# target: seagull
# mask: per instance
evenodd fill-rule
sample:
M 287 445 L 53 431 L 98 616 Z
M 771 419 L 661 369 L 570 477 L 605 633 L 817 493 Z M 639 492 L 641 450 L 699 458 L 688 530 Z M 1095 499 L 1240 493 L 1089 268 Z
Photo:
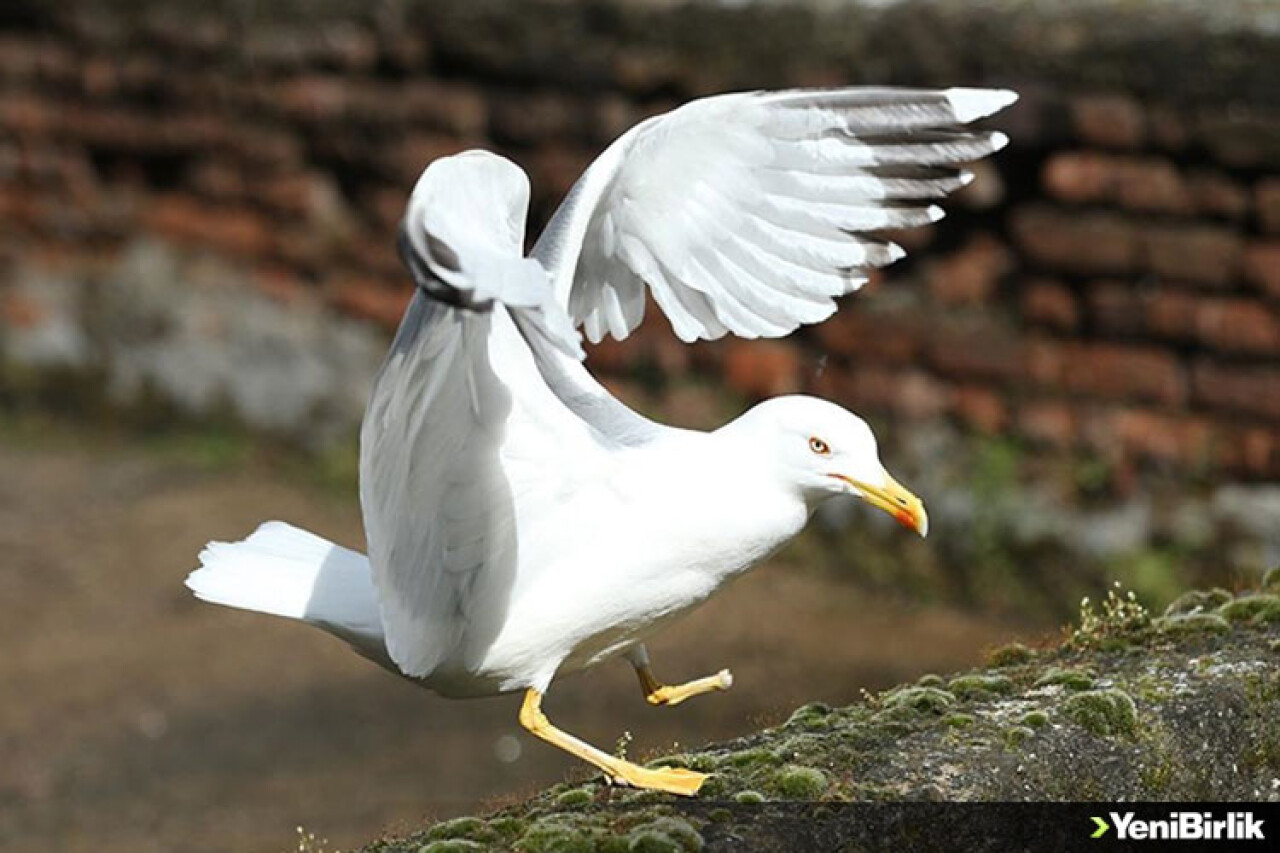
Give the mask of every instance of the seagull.
M 712 432 L 675 428 L 648 420 L 611 395 L 584 367 L 581 339 L 625 338 L 641 323 L 650 296 L 681 340 L 778 337 L 826 318 L 870 273 L 904 254 L 883 232 L 925 225 L 943 215 L 935 202 L 972 179 L 962 167 L 1004 147 L 1004 134 L 967 127 L 1017 100 L 1011 91 L 963 88 L 932 90 L 861 87 L 725 94 L 698 100 L 634 126 L 603 152 L 579 178 L 527 257 L 523 252 L 530 183 L 521 168 L 492 152 L 467 151 L 428 164 L 413 189 L 400 230 L 399 251 L 417 287 L 372 390 L 361 429 L 360 492 L 368 557 L 279 521 L 266 522 L 242 542 L 208 544 L 186 585 L 205 601 L 302 620 L 337 636 L 374 663 L 445 696 L 461 698 L 524 691 L 518 721 L 533 735 L 593 765 L 614 783 L 693 796 L 707 776 L 684 768 L 646 768 L 608 754 L 553 726 L 541 708 L 552 680 L 621 655 L 635 668 L 646 701 L 661 707 L 732 686 L 729 670 L 673 686 L 655 676 L 644 641 L 798 534 L 820 503 L 853 494 L 924 537 L 929 523 L 923 503 L 888 474 L 867 423 L 834 403 L 799 395 L 769 399 Z

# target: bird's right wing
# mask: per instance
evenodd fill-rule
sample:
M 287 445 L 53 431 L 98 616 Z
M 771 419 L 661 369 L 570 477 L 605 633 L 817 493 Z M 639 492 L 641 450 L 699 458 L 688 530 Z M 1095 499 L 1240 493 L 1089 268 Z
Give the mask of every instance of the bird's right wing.
M 592 341 L 626 337 L 644 317 L 647 287 L 681 340 L 713 339 L 729 333 L 744 337 L 778 337 L 827 317 L 836 309 L 834 298 L 860 287 L 870 270 L 894 262 L 903 252 L 879 232 L 928 224 L 943 214 L 934 202 L 966 182 L 960 166 L 996 151 L 1006 143 L 1003 134 L 969 128 L 966 124 L 1002 109 L 1017 98 L 1011 91 L 972 89 L 933 90 L 848 88 L 726 94 L 695 101 L 638 125 L 614 143 L 584 174 L 541 237 L 533 252 L 553 274 L 559 300 Z

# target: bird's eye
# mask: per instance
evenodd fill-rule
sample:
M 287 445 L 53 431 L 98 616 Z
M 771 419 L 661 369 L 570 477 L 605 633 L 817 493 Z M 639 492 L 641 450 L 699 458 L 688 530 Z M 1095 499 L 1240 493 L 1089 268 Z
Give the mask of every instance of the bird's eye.
M 810 450 L 816 454 L 823 456 L 830 455 L 831 450 L 828 444 L 823 439 L 816 437 L 810 437 L 808 442 Z

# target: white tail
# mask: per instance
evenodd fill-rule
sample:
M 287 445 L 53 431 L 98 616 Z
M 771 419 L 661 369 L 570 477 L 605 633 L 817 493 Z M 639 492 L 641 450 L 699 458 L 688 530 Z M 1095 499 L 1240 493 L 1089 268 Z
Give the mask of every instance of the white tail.
M 363 655 L 388 666 L 382 625 L 367 557 L 281 521 L 265 522 L 244 541 L 234 543 L 210 542 L 200 554 L 201 567 L 187 577 L 186 584 L 200 600 L 305 621 L 344 639 Z

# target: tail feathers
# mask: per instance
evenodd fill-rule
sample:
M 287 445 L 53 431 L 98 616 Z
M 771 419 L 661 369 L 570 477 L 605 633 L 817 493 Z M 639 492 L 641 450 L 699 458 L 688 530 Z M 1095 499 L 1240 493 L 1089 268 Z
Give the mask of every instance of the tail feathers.
M 283 522 L 265 522 L 245 540 L 236 543 L 210 542 L 200 554 L 201 567 L 192 572 L 184 582 L 199 599 L 213 603 L 307 621 L 337 633 L 382 634 L 367 557 Z

